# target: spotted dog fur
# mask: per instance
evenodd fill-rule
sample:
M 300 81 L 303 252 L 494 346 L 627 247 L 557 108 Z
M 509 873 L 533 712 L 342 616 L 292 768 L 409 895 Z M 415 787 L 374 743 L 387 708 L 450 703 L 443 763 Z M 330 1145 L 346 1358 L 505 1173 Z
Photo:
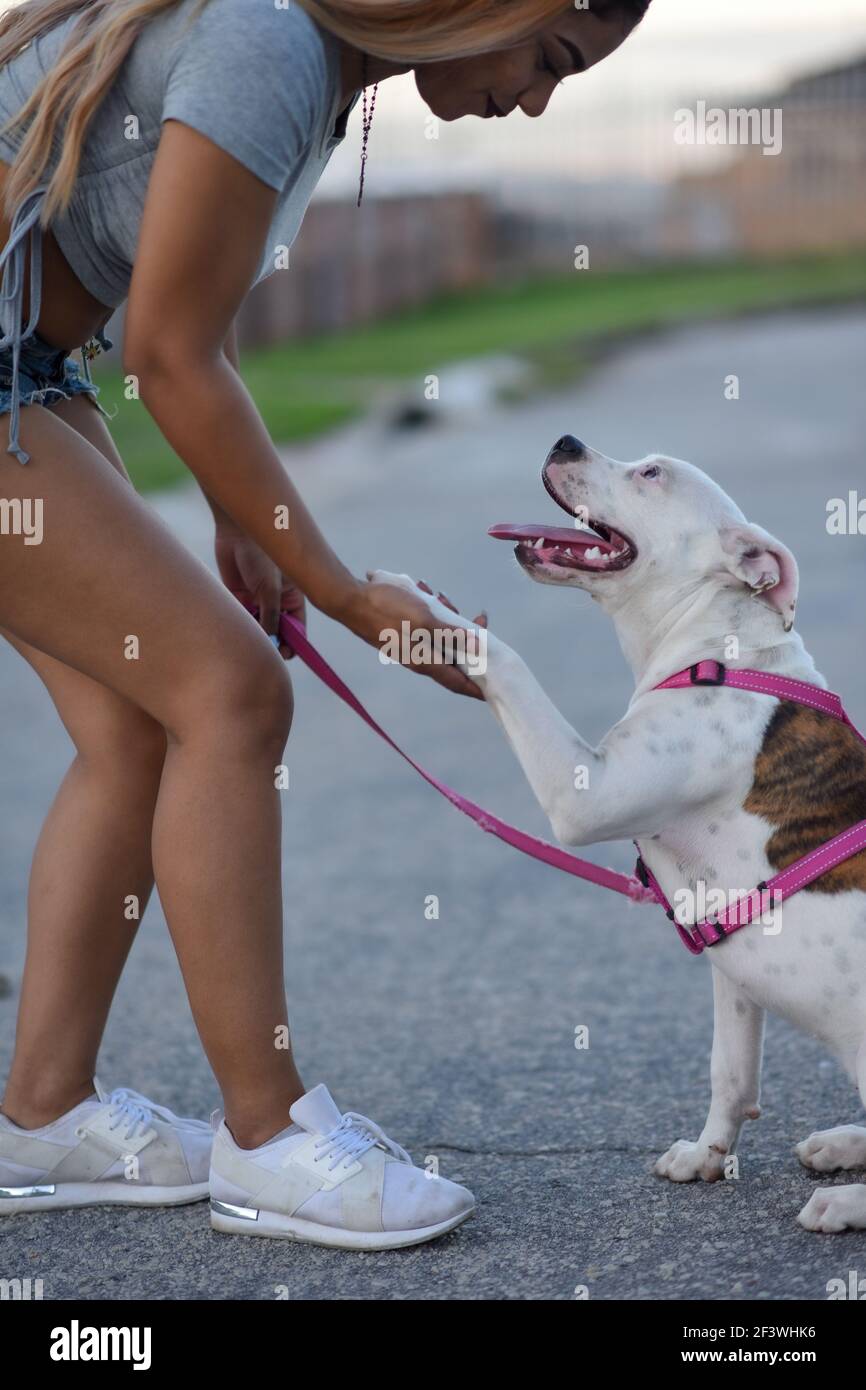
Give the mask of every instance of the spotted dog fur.
M 793 626 L 799 576 L 792 552 L 763 528 L 752 524 L 714 481 L 687 462 L 654 454 L 635 463 L 618 462 L 565 435 L 549 453 L 542 472 L 547 491 L 571 516 L 582 514 L 629 546 L 606 572 L 603 560 L 577 562 L 571 549 L 517 544 L 517 559 L 532 580 L 587 591 L 611 618 L 636 683 L 627 711 L 594 748 L 558 712 L 517 653 L 490 633 L 485 674 L 476 677 L 559 841 L 570 846 L 633 838 L 670 902 L 683 891 L 716 890 L 737 897 L 866 815 L 866 749 L 846 726 L 826 715 L 771 697 L 720 686 L 655 692 L 656 683 L 703 658 L 826 686 Z M 735 1149 L 745 1120 L 758 1118 L 765 1011 L 770 1010 L 820 1040 L 842 1063 L 866 1106 L 866 852 L 861 852 L 788 899 L 771 924 L 755 921 L 706 953 L 713 975 L 714 1021 L 709 1112 L 697 1140 L 677 1140 L 655 1164 L 655 1174 L 670 1181 L 717 1180 Z M 818 1187 L 798 1218 L 814 1232 L 866 1228 L 866 1182 Z M 866 1168 L 866 1128 L 847 1125 L 812 1135 L 796 1147 L 800 1162 L 817 1173 Z M 438 600 L 429 600 L 437 626 L 470 625 Z M 588 769 L 588 787 L 576 791 L 573 773 L 579 763 Z M 411 578 L 380 573 L 375 576 L 415 589 Z
M 756 763 L 754 781 L 743 809 L 761 817 L 775 829 L 765 844 L 766 858 L 777 873 L 866 817 L 866 747 L 852 730 L 830 715 L 782 700 L 770 719 Z M 866 893 L 866 849 L 828 871 L 801 891 L 825 894 L 858 890 Z

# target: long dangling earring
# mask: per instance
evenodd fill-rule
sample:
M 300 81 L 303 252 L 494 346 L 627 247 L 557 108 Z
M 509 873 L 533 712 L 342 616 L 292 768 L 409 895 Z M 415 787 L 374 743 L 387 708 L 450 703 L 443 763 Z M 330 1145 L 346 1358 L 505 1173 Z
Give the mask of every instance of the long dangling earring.
M 378 89 L 378 82 L 373 85 L 371 98 L 368 105 L 366 76 L 367 72 L 367 56 L 365 52 L 362 61 L 362 80 L 363 84 L 362 103 L 362 144 L 359 187 L 357 206 L 360 207 L 364 191 L 366 164 L 368 156 L 368 146 L 370 131 L 372 124 Z

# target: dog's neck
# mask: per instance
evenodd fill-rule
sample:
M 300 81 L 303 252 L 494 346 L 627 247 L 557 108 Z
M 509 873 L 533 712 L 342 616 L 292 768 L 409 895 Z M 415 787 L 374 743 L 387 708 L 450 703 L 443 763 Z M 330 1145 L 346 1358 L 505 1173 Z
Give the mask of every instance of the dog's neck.
M 641 694 L 672 674 L 703 659 L 715 659 L 728 665 L 771 671 L 826 686 L 796 631 L 785 632 L 780 615 L 744 590 L 741 594 L 727 587 L 708 582 L 682 593 L 673 592 L 661 603 L 658 595 L 632 595 L 628 602 L 608 608 L 622 649 L 635 677 L 636 694 Z

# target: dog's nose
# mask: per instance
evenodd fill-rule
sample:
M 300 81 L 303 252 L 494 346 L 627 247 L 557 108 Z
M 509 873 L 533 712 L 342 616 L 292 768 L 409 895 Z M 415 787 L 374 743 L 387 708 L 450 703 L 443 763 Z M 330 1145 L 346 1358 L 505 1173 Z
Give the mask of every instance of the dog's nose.
M 551 451 L 551 455 L 558 454 L 563 454 L 575 457 L 582 455 L 585 451 L 585 445 L 571 434 L 565 434 L 556 442 Z

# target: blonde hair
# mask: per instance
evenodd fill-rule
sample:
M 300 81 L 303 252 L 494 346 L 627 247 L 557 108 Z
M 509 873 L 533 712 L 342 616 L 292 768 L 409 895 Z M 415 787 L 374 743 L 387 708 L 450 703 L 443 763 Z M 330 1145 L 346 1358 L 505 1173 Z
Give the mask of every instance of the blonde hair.
M 110 88 L 140 31 L 154 16 L 175 6 L 179 0 L 26 0 L 0 17 L 0 68 L 26 45 L 73 15 L 79 15 L 56 62 L 32 91 L 26 103 L 2 129 L 30 124 L 15 157 L 6 184 L 4 202 L 8 212 L 39 182 L 48 164 L 62 125 L 61 156 L 51 175 L 40 218 L 43 226 L 68 206 L 77 175 L 85 134 L 95 111 Z M 196 11 L 208 0 L 198 0 Z
M 471 56 L 518 43 L 573 7 L 564 0 L 298 0 L 299 5 L 321 26 L 363 51 L 399 63 L 425 62 Z
M 156 16 L 177 6 L 181 0 L 26 0 L 0 16 L 0 68 L 25 46 L 66 19 L 78 16 L 57 60 L 4 128 L 28 126 L 6 181 L 4 203 L 10 212 L 42 178 L 62 129 L 61 155 L 49 178 L 40 218 L 43 226 L 68 207 L 78 171 L 84 139 L 95 112 L 109 90 L 141 30 Z M 467 56 L 517 43 L 571 7 L 562 0 L 298 0 L 304 10 L 322 27 L 361 50 L 397 62 L 412 63 Z M 209 0 L 197 0 L 190 18 L 194 18 Z M 598 9 L 610 7 L 610 0 L 598 0 Z

